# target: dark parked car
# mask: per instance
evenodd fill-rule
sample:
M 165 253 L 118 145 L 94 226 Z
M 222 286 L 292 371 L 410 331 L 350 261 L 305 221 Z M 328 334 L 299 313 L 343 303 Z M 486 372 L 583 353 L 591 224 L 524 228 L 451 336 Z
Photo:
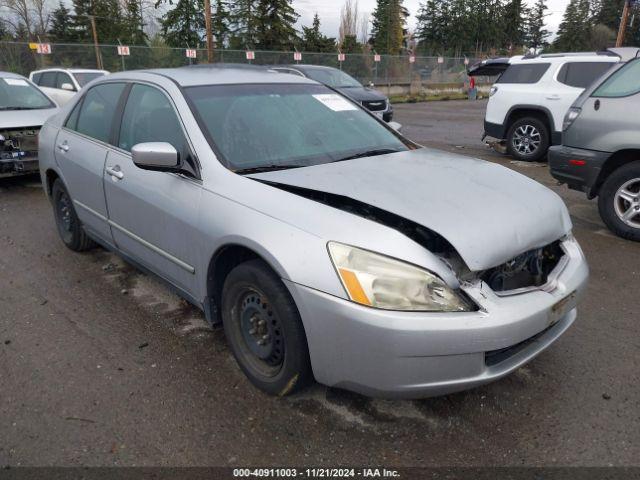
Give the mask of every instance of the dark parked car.
M 640 241 L 640 120 L 637 114 L 640 109 L 640 58 L 620 66 L 603 81 L 588 89 L 579 97 L 567 113 L 563 127 L 563 145 L 551 148 L 549 155 L 551 174 L 562 183 L 566 183 L 570 188 L 584 191 L 590 199 L 598 197 L 600 215 L 607 226 L 619 236 L 631 240 Z
M 365 87 L 355 79 L 341 70 L 332 67 L 309 65 L 280 65 L 269 68 L 279 72 L 293 74 L 309 78 L 324 84 L 336 90 L 355 101 L 361 104 L 366 108 L 383 119 L 384 121 L 389 122 L 393 120 L 393 109 L 387 97 L 383 94 L 369 87 Z

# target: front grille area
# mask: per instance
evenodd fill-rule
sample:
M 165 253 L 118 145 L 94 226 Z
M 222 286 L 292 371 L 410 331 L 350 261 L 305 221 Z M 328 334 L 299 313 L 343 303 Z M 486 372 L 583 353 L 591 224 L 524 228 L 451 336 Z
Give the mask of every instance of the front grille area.
M 38 166 L 33 164 L 38 156 L 38 140 L 39 126 L 32 128 L 24 128 L 0 131 L 0 173 L 6 173 L 19 172 L 27 170 L 32 170 Z
M 386 100 L 377 100 L 375 101 L 363 101 L 362 103 L 364 107 L 371 111 L 382 111 L 386 110 L 387 104 Z
M 556 325 L 553 325 L 533 336 L 517 344 L 506 348 L 485 352 L 485 364 L 488 368 L 499 364 L 510 358 L 520 352 L 539 339 Z
M 505 263 L 481 273 L 481 278 L 495 292 L 508 292 L 540 287 L 548 283 L 549 275 L 556 267 L 565 254 L 559 240 L 544 247 L 528 251 Z

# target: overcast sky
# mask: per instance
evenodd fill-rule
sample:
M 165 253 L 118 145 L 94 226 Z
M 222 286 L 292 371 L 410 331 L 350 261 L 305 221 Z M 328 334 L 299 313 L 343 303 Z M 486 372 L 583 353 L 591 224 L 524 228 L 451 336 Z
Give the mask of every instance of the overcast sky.
M 337 37 L 340 18 L 340 11 L 345 0 L 293 0 L 293 4 L 297 12 L 301 15 L 299 21 L 299 25 L 311 25 L 315 11 L 319 14 L 321 21 L 321 28 L 324 34 L 333 37 Z M 549 8 L 548 27 L 550 31 L 555 32 L 557 29 L 569 0 L 548 0 L 547 4 Z M 419 8 L 421 0 L 404 0 L 404 6 L 407 7 L 411 15 L 409 22 L 410 29 L 413 29 L 415 25 L 415 16 Z M 371 13 L 375 9 L 376 0 L 359 0 L 358 5 L 361 12 Z M 533 5 L 536 0 L 527 0 L 529 4 Z

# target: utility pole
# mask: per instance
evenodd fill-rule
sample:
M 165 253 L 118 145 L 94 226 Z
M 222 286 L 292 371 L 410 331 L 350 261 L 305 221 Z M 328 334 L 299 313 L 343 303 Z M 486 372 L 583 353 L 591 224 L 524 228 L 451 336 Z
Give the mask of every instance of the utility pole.
M 624 8 L 623 11 L 620 25 L 616 43 L 616 47 L 622 47 L 624 42 L 628 20 L 631 8 L 631 0 L 625 0 Z
M 103 65 L 99 47 L 95 19 L 94 15 L 89 16 L 91 24 L 94 43 L 97 64 L 97 68 L 101 70 L 103 69 Z
M 213 63 L 213 46 L 211 26 L 211 7 L 210 0 L 204 0 L 205 20 L 206 35 L 207 53 L 207 59 L 208 63 Z

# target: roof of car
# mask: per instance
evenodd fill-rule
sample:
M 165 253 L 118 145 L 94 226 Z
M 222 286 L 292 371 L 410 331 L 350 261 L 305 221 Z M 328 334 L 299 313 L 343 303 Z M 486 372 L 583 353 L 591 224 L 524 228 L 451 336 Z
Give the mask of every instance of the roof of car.
M 328 66 L 319 65 L 305 64 L 286 64 L 282 65 L 275 65 L 270 68 L 279 68 L 277 67 L 283 68 L 298 69 L 302 70 L 307 69 L 316 69 L 321 70 L 319 69 L 330 70 L 335 70 L 336 68 Z
M 30 73 L 40 73 L 50 71 L 62 71 L 74 73 L 93 73 L 97 72 L 102 73 L 110 73 L 106 70 L 92 69 L 72 68 L 56 67 L 47 68 L 36 70 Z
M 188 66 L 176 68 L 154 69 L 124 72 L 112 74 L 109 78 L 130 77 L 140 73 L 147 73 L 165 76 L 184 87 L 202 85 L 225 84 L 249 84 L 270 83 L 289 84 L 293 83 L 308 84 L 318 83 L 300 76 L 283 74 L 260 67 L 252 68 L 246 65 L 234 65 L 228 64 L 214 65 L 199 65 L 195 67 Z
M 15 78 L 24 79 L 25 77 L 21 75 L 10 72 L 2 71 L 0 71 L 0 78 Z

